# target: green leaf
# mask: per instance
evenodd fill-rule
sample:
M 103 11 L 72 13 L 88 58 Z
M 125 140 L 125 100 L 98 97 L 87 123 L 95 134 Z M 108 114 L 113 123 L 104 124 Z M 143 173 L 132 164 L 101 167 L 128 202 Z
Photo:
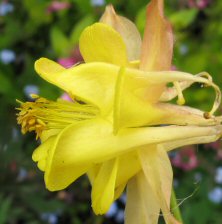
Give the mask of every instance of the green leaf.
M 1 73 L 0 74 L 0 93 L 6 94 L 10 92 L 13 88 L 10 80 L 7 76 Z
M 70 43 L 68 39 L 65 34 L 61 31 L 59 27 L 55 26 L 51 29 L 50 33 L 50 37 L 52 46 L 54 51 L 56 55 L 57 56 L 61 57 L 62 56 L 68 56 L 71 50 L 70 47 Z
M 140 33 L 142 34 L 144 30 L 146 21 L 146 7 L 145 7 L 141 9 L 138 13 L 136 17 L 135 23 Z
M 71 42 L 73 46 L 77 44 L 78 44 L 79 38 L 84 28 L 92 24 L 95 20 L 93 16 L 91 15 L 89 15 L 85 17 L 76 24 L 73 29 L 71 33 L 70 40 L 71 38 Z
M 72 0 L 72 2 L 76 5 L 79 12 L 84 15 L 90 13 L 92 11 L 92 7 L 90 1 L 88 0 Z
M 11 45 L 12 45 L 18 41 L 22 37 L 21 28 L 19 22 L 14 20 L 10 18 L 6 22 L 2 33 L 1 34 L 0 48 L 7 48 Z M 15 34 L 16 32 L 16 36 Z
M 51 15 L 49 14 L 47 14 L 47 10 L 48 2 L 44 0 L 24 0 L 23 3 L 26 9 L 30 16 L 33 23 L 40 25 L 40 24 L 49 23 L 51 20 Z
M 0 200 L 1 198 L 0 209 L 0 224 L 5 224 L 9 215 L 10 215 L 10 210 L 9 212 L 11 205 L 12 199 L 10 197 L 4 198 L 1 197 Z
M 198 12 L 198 10 L 194 8 L 192 9 L 187 9 L 181 10 L 173 14 L 169 17 L 169 19 L 173 25 L 173 27 L 178 28 L 176 29 L 181 29 L 185 28 L 191 24 L 194 20 L 195 19 Z

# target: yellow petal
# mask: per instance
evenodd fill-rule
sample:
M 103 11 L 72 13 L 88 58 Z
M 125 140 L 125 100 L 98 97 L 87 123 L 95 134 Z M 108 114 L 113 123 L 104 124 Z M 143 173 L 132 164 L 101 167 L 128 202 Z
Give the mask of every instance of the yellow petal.
M 158 222 L 159 214 L 160 210 L 160 206 L 153 193 L 151 188 L 144 175 L 142 171 L 130 180 L 127 186 L 127 200 L 125 212 L 125 223 L 128 224 L 133 224 L 137 223 L 140 224 L 157 224 Z
M 118 187 L 128 182 L 128 180 L 138 173 L 141 169 L 141 167 L 139 159 L 137 154 L 137 150 L 132 150 L 134 151 L 125 154 L 121 156 L 119 156 L 119 168 L 117 172 L 116 185 L 116 187 Z
M 212 124 L 217 122 L 213 122 L 213 116 L 211 120 L 207 121 L 203 117 L 204 114 L 200 115 L 200 114 L 197 115 L 195 110 L 192 110 L 185 107 L 173 106 L 166 104 L 154 104 L 148 100 L 150 92 L 150 87 L 151 87 L 156 84 L 167 83 L 177 81 L 188 81 L 205 83 L 205 84 L 210 85 L 215 89 L 216 93 L 216 100 L 212 110 L 215 110 L 219 104 L 220 100 L 220 93 L 217 86 L 207 79 L 202 77 L 194 76 L 190 74 L 186 73 L 172 71 L 164 72 L 144 72 L 138 71 L 134 69 L 129 69 L 121 68 L 119 72 L 115 89 L 114 112 L 114 129 L 116 133 L 118 129 L 126 127 L 135 127 L 148 125 L 169 124 L 198 124 L 200 121 L 202 125 L 207 124 Z M 184 119 L 183 120 L 182 115 L 185 115 Z M 188 118 L 192 113 L 192 117 Z
M 62 156 L 62 151 L 57 150 L 57 153 L 55 153 L 55 146 L 57 143 L 59 134 L 56 138 L 53 137 L 49 138 L 45 143 L 41 144 L 44 145 L 49 144 L 46 146 L 49 146 L 46 161 L 44 180 L 45 180 L 46 188 L 51 191 L 55 191 L 60 190 L 65 188 L 73 182 L 79 177 L 83 174 L 87 172 L 90 168 L 91 167 L 87 164 L 82 164 L 78 166 L 74 165 L 76 164 L 71 164 L 67 163 L 67 159 L 66 156 Z
M 133 151 L 118 157 L 119 161 L 119 169 L 117 170 L 117 174 L 115 186 L 116 189 L 121 186 L 125 185 L 128 181 L 131 178 L 142 169 L 141 168 L 140 162 L 138 158 L 137 150 Z M 88 176 L 92 185 L 94 184 L 95 179 L 97 176 L 102 165 L 103 164 L 96 164 L 91 167 L 91 168 L 87 173 Z M 120 190 L 119 188 L 118 191 Z
M 115 188 L 115 191 L 114 200 L 118 199 L 122 194 L 127 184 L 127 182 Z
M 163 0 L 152 0 L 147 8 L 146 24 L 142 46 L 141 62 L 140 67 L 142 70 L 149 71 L 154 70 L 158 71 L 165 70 L 171 70 L 171 64 L 173 48 L 173 36 L 171 27 L 164 17 L 163 12 Z
M 141 44 L 141 39 L 140 34 L 135 25 L 135 24 L 128 19 L 124 17 L 117 15 L 112 5 L 107 5 L 105 11 L 100 20 L 100 22 L 104 23 L 111 26 L 113 28 L 121 35 L 126 45 L 128 58 L 129 61 L 137 60 L 140 58 Z
M 47 159 L 45 158 L 47 157 L 49 148 L 52 146 L 54 142 L 56 137 L 54 136 L 51 137 L 46 141 L 34 150 L 33 155 L 32 153 L 32 157 L 33 161 L 37 162 L 43 159 Z
M 165 150 L 168 151 L 176 149 L 180 147 L 189 145 L 198 144 L 204 144 L 217 141 L 220 137 L 221 139 L 221 135 L 211 135 L 207 136 L 203 135 L 203 136 L 196 137 L 183 139 L 184 140 L 178 140 L 167 142 L 163 144 L 162 144 Z
M 42 171 L 44 172 L 45 171 L 46 163 L 46 159 L 44 159 L 40 160 L 37 164 L 38 168 Z
M 114 65 L 99 62 L 83 64 L 61 71 L 59 70 L 60 66 L 51 60 L 45 58 L 41 58 L 35 62 L 35 68 L 38 74 L 47 81 L 59 87 L 70 94 L 81 100 L 95 105 L 99 107 L 103 115 L 109 113 L 113 107 L 114 93 L 116 82 L 119 71 L 119 67 Z M 119 77 L 120 81 L 117 82 L 116 96 L 124 97 L 129 103 L 129 96 L 125 97 L 124 95 L 124 91 L 118 89 L 122 85 L 124 86 L 123 90 L 132 91 L 131 95 L 136 98 L 143 103 L 151 103 L 148 101 L 149 95 L 149 90 L 153 85 L 177 81 L 194 81 L 209 84 L 209 80 L 201 77 L 197 77 L 187 73 L 178 72 L 174 71 L 170 72 L 144 72 L 137 69 L 132 69 L 126 68 L 125 71 L 122 75 L 124 78 L 122 83 L 120 82 L 123 77 Z M 130 104 L 132 105 L 129 110 L 134 107 L 137 112 L 145 110 L 140 107 L 136 110 L 136 105 Z M 58 70 L 60 72 L 54 72 Z
M 118 67 L 110 64 L 102 63 L 91 63 L 83 64 L 64 70 L 66 71 L 55 73 L 53 66 L 58 67 L 56 63 L 46 58 L 42 58 L 37 60 L 35 64 L 35 68 L 37 72 L 42 78 L 51 83 L 59 87 L 70 94 L 81 100 L 95 105 L 99 107 L 102 114 L 106 113 L 112 109 L 113 105 L 114 88 L 118 72 Z
M 157 144 L 163 144 L 171 141 L 175 141 L 179 140 L 186 145 L 186 140 L 190 138 L 196 138 L 204 136 L 217 136 L 218 139 L 221 135 L 222 129 L 221 125 L 206 127 L 189 126 L 185 127 L 181 126 L 150 127 L 144 128 L 133 128 L 123 129 L 118 132 L 118 136 L 113 134 L 112 124 L 102 119 L 93 119 L 88 121 L 84 121 L 69 126 L 59 133 L 55 140 L 49 145 L 50 138 L 41 145 L 48 152 L 46 160 L 46 167 L 42 168 L 45 169 L 45 182 L 48 189 L 52 191 L 64 189 L 66 187 L 74 181 L 80 176 L 88 171 L 96 163 L 100 163 L 132 151 L 137 147 L 144 145 Z M 34 160 L 39 161 L 46 158 L 42 158 L 46 155 L 42 155 L 42 150 L 40 150 L 38 158 L 38 152 Z
M 168 103 L 162 104 L 161 103 L 156 105 L 156 109 L 157 108 L 162 111 L 162 117 L 159 119 L 158 124 L 168 124 L 187 125 L 194 125 L 203 126 L 220 124 L 222 118 L 220 117 L 214 117 L 207 119 L 204 116 L 204 112 L 197 109 L 186 106 L 181 106 L 170 104 L 166 104 Z
M 47 130 L 43 130 L 43 131 L 40 137 L 41 141 L 41 143 L 43 143 L 52 136 L 56 135 L 62 130 L 60 129 L 49 129 Z
M 162 111 L 157 108 L 147 100 L 147 91 L 151 85 L 146 79 L 144 83 L 139 77 L 138 79 L 134 76 L 130 76 L 127 72 L 125 68 L 121 68 L 118 75 L 116 87 L 115 91 L 114 110 L 114 132 L 116 133 L 121 128 L 130 127 L 134 127 L 143 126 L 156 121 L 160 120 L 162 116 Z
M 83 174 L 90 168 L 88 165 L 76 166 L 73 167 L 72 164 L 68 166 L 66 164 L 66 158 L 63 157 L 59 158 L 55 155 L 54 154 L 54 146 L 56 142 L 56 136 L 52 136 L 49 138 L 43 143 L 33 152 L 32 159 L 36 162 L 38 166 L 41 171 L 45 171 L 44 179 L 45 179 L 46 188 L 51 191 L 54 191 L 63 189 L 73 182 L 76 179 Z
M 94 183 L 92 187 L 92 207 L 96 215 L 97 214 L 102 214 L 106 213 L 109 209 L 114 200 L 115 189 L 116 177 L 119 164 L 118 158 L 103 163 L 95 179 Z
M 114 200 L 115 200 L 120 197 L 125 188 L 126 185 L 129 180 L 141 170 L 141 167 L 140 162 L 138 158 L 137 151 L 133 151 L 118 157 L 119 163 L 119 167 L 117 171 L 115 185 L 115 193 Z M 93 187 L 95 180 L 103 164 L 95 164 L 97 165 L 93 165 L 93 166 L 87 173 L 88 176 Z M 112 170 L 113 168 L 114 167 L 109 168 Z M 112 165 L 115 166 L 115 164 Z
M 152 90 L 152 86 L 156 84 L 165 83 L 177 80 L 197 80 L 200 82 L 209 82 L 209 80 L 186 73 L 178 72 L 139 72 L 133 69 L 120 68 L 118 76 L 115 90 L 114 111 L 114 129 L 116 133 L 118 129 L 126 127 L 135 127 L 147 125 L 170 124 L 189 124 L 189 115 L 192 113 L 185 108 L 183 111 L 182 107 L 171 106 L 163 104 L 159 105 L 159 104 L 156 105 L 149 101 L 150 87 Z M 196 115 L 192 117 L 196 119 L 195 123 L 191 117 L 191 124 L 197 124 L 200 120 L 205 123 L 209 123 L 209 121 L 204 122 L 203 113 L 202 118 L 198 119 Z M 183 114 L 187 118 L 182 119 Z
M 130 178 L 131 178 L 137 173 L 141 170 L 141 167 L 139 159 L 138 160 L 137 149 L 135 152 L 133 149 L 133 151 L 118 157 L 119 161 L 119 168 L 117 171 L 115 188 L 119 188 L 118 187 L 126 184 Z M 87 173 L 91 183 L 93 186 L 96 177 L 102 165 L 103 164 L 97 164 L 93 166 Z
M 64 160 L 60 162 L 59 158 L 54 158 L 54 160 L 50 163 L 47 161 L 45 173 L 44 178 L 46 186 L 47 189 L 51 191 L 56 191 L 61 190 L 67 187 L 72 183 L 78 178 L 85 173 L 91 168 L 87 164 L 85 165 L 79 166 L 75 166 L 75 164 L 66 166 L 66 165 Z M 61 162 L 64 162 L 64 166 L 60 166 Z M 50 165 L 47 164 L 49 163 Z
M 46 168 L 48 154 L 50 149 L 54 143 L 56 138 L 56 136 L 54 135 L 52 135 L 39 146 L 35 149 L 32 155 L 32 157 L 33 161 L 37 162 L 37 165 L 40 170 L 44 172 Z
M 165 150 L 161 147 L 156 147 L 155 145 L 152 147 L 142 149 L 139 153 L 142 166 L 144 174 L 148 183 L 149 183 L 152 190 L 160 206 L 166 223 L 179 224 L 179 223 L 173 216 L 170 211 L 170 199 L 172 187 L 172 179 L 173 179 L 171 163 L 170 162 L 167 154 Z
M 120 179 L 119 177 L 120 175 L 123 176 L 122 174 L 122 168 L 124 167 L 125 163 L 121 163 L 121 161 L 119 161 L 119 167 L 120 167 L 117 171 L 117 179 L 115 185 L 114 200 L 118 199 L 120 197 L 124 190 L 130 177 L 132 177 L 134 172 L 135 173 L 136 173 L 135 171 L 130 173 L 130 176 L 129 176 L 127 171 L 126 174 L 124 176 L 125 178 L 126 176 L 128 177 L 123 179 L 128 180 L 124 183 L 120 185 L 118 180 Z M 96 178 L 102 165 L 103 164 L 95 164 L 97 165 L 93 165 L 87 172 L 87 175 L 89 179 L 92 186 L 93 186 Z M 114 163 L 113 166 L 115 165 Z M 113 169 L 112 167 L 111 169 Z M 122 178 L 121 180 L 123 180 Z M 122 183 L 122 181 L 120 182 Z
M 87 172 L 87 175 L 91 184 L 92 185 L 93 185 L 96 177 L 97 176 L 102 164 L 97 164 L 93 165 Z
M 50 150 L 51 154 L 51 160 L 55 161 L 51 166 L 51 170 L 53 170 L 54 166 L 59 167 L 63 167 L 63 165 L 74 167 L 82 166 L 86 164 L 91 167 L 94 164 L 103 162 L 134 150 L 134 148 L 144 145 L 162 143 L 175 140 L 180 140 L 188 138 L 204 136 L 218 135 L 218 137 L 221 135 L 222 127 L 221 125 L 209 127 L 187 126 L 173 126 L 155 127 L 129 128 L 121 129 L 116 136 L 113 134 L 112 123 L 102 119 L 98 118 L 87 121 L 82 121 L 77 124 L 69 126 L 59 133 L 55 144 L 53 150 Z
M 82 33 L 80 37 L 79 43 L 80 51 L 83 57 L 85 62 L 105 62 L 122 66 L 125 66 L 127 63 L 127 56 L 126 47 L 122 38 L 120 34 L 108 25 L 101 23 L 96 23 L 86 28 Z

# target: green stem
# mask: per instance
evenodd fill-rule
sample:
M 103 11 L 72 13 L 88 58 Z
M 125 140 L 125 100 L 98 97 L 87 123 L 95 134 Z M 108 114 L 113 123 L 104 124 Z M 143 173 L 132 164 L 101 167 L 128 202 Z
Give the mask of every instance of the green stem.
M 183 224 L 183 220 L 181 214 L 180 209 L 177 203 L 176 196 L 174 190 L 175 189 L 172 189 L 171 200 L 171 210 L 175 218 L 182 224 Z

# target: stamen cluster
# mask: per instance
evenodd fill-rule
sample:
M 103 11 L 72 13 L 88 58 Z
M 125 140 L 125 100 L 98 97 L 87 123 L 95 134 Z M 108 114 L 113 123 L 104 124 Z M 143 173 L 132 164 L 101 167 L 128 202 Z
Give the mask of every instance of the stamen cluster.
M 62 129 L 68 125 L 82 120 L 89 119 L 95 117 L 97 113 L 97 109 L 92 106 L 85 104 L 81 104 L 77 102 L 70 102 L 60 99 L 55 102 L 51 101 L 39 96 L 35 95 L 31 95 L 34 101 L 32 102 L 26 102 L 16 101 L 20 104 L 20 108 L 15 108 L 20 111 L 17 115 L 17 121 L 21 126 L 22 132 L 23 134 L 34 131 L 36 132 L 36 139 L 42 136 L 41 135 L 44 130 L 53 129 Z

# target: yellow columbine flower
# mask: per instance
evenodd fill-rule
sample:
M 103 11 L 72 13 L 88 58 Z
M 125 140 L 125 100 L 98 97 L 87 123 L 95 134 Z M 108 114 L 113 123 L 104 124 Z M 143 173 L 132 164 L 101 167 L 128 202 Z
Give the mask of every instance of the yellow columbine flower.
M 84 59 L 85 63 L 66 69 L 51 60 L 44 58 L 39 59 L 35 64 L 36 71 L 42 78 L 64 90 L 73 98 L 73 102 L 68 102 L 61 100 L 54 102 L 34 95 L 35 102 L 20 102 L 18 117 L 18 122 L 22 127 L 22 132 L 34 131 L 41 140 L 41 145 L 33 152 L 33 159 L 44 173 L 46 187 L 52 191 L 64 189 L 82 175 L 86 173 L 92 185 L 92 206 L 95 213 L 100 214 L 106 213 L 112 202 L 119 197 L 127 185 L 126 224 L 158 223 L 159 211 L 161 210 L 167 223 L 178 223 L 170 212 L 170 198 L 173 178 L 171 165 L 167 154 L 169 150 L 185 145 L 211 142 L 217 140 L 222 134 L 221 117 L 212 116 L 220 103 L 220 91 L 207 73 L 201 73 L 196 75 L 170 70 L 173 50 L 173 37 L 170 25 L 163 16 L 163 2 L 159 0 L 152 0 L 147 9 L 147 19 L 143 42 L 135 25 L 127 19 L 116 14 L 112 6 L 108 6 L 100 21 L 88 27 L 82 32 L 79 43 L 81 53 Z M 181 105 L 185 103 L 182 91 L 196 82 L 215 88 L 216 99 L 210 112 L 205 113 L 199 110 Z M 166 102 L 178 96 L 178 106 Z M 173 83 L 174 87 L 166 87 L 168 83 Z

